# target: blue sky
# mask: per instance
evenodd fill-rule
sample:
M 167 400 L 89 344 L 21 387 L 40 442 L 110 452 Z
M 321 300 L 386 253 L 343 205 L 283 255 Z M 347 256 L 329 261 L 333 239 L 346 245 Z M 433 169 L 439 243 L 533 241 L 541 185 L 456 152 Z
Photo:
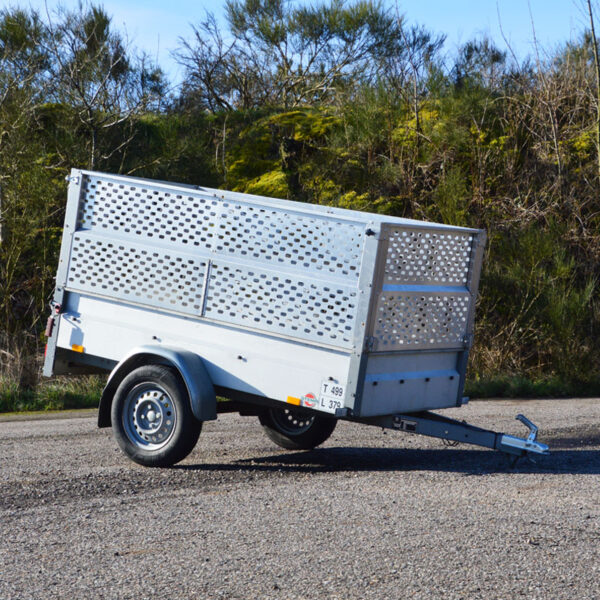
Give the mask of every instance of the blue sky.
M 532 21 L 535 28 L 535 35 L 541 48 L 551 49 L 557 45 L 576 38 L 587 25 L 587 14 L 582 0 L 491 0 L 405 0 L 397 5 L 409 24 L 419 24 L 436 33 L 442 33 L 447 36 L 446 51 L 451 52 L 461 44 L 475 37 L 486 34 L 492 38 L 499 47 L 505 47 L 500 27 L 519 59 L 533 52 L 533 38 Z M 191 32 L 190 23 L 200 22 L 207 10 L 219 16 L 223 13 L 224 2 L 213 0 L 194 2 L 190 0 L 100 0 L 116 26 L 127 31 L 130 41 L 137 47 L 145 50 L 158 59 L 159 63 L 174 81 L 182 75 L 169 53 L 176 47 L 180 37 L 189 37 Z M 45 0 L 7 0 L 9 5 L 16 6 L 32 6 L 44 11 Z M 77 0 L 62 0 L 63 5 L 68 7 L 77 6 Z M 51 13 L 57 5 L 57 0 L 46 0 Z M 391 7 L 395 6 L 393 1 L 384 0 Z M 298 0 L 308 4 L 310 0 Z M 600 9 L 597 16 L 600 21 Z

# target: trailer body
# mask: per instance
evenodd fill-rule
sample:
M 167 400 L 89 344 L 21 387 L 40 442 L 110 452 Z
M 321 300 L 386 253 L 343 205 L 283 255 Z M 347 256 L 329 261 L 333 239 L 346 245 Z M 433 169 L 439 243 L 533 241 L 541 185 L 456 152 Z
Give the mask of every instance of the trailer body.
M 473 339 L 474 314 L 485 239 L 484 231 L 210 189 L 79 170 L 71 171 L 65 220 L 44 371 L 45 375 L 112 370 L 105 395 L 107 403 L 132 364 L 142 364 L 144 356 L 157 356 L 168 365 L 176 355 L 191 398 L 195 416 L 201 421 L 216 417 L 210 392 L 193 390 L 199 367 L 219 394 L 249 402 L 277 403 L 340 418 L 371 419 L 462 405 L 468 355 Z M 101 409 L 101 426 L 110 423 Z

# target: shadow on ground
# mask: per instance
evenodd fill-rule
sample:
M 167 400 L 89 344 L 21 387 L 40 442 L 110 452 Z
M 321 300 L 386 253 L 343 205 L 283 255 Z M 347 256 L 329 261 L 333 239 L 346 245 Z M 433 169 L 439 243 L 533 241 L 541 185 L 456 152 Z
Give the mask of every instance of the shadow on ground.
M 556 450 L 548 456 L 537 456 L 534 462 L 525 458 L 520 459 L 514 466 L 512 457 L 488 450 L 455 448 L 439 449 L 392 449 L 344 447 L 330 448 L 321 448 L 310 451 L 281 454 L 238 460 L 232 463 L 185 465 L 176 466 L 175 469 L 195 471 L 234 471 L 316 473 L 372 471 L 430 471 L 462 473 L 466 475 L 483 475 L 493 473 L 511 473 L 600 474 L 600 450 Z

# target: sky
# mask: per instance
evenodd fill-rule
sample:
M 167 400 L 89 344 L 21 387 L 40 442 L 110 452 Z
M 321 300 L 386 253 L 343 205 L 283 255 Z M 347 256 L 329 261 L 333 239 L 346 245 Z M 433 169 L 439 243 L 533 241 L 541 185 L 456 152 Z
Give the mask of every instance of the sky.
M 435 33 L 446 35 L 446 50 L 451 53 L 462 44 L 476 37 L 487 35 L 502 49 L 506 49 L 506 40 L 519 59 L 534 53 L 534 31 L 539 47 L 550 50 L 560 44 L 577 38 L 588 25 L 586 7 L 582 0 L 400 0 L 398 5 L 408 24 L 418 24 Z M 173 82 L 181 80 L 183 74 L 170 53 L 177 47 L 180 37 L 191 37 L 191 24 L 201 22 L 208 10 L 222 20 L 224 2 L 217 0 L 194 1 L 190 0 L 96 0 L 95 4 L 102 4 L 119 30 L 127 32 L 127 37 L 134 46 L 147 52 L 156 59 Z M 45 12 L 47 6 L 51 13 L 58 4 L 57 0 L 0 0 L 0 5 L 25 7 L 29 6 Z M 77 6 L 78 0 L 62 0 L 62 6 L 71 7 Z M 392 9 L 396 3 L 392 0 L 383 0 Z M 312 0 L 296 0 L 309 5 Z M 598 17 L 600 23 L 600 6 L 596 5 Z

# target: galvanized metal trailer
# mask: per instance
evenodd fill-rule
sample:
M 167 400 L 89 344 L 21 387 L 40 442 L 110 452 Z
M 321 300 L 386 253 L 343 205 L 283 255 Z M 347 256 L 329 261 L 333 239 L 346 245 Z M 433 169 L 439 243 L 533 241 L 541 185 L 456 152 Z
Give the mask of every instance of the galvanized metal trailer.
M 482 231 L 210 189 L 79 170 L 71 171 L 63 237 L 49 327 L 44 375 L 106 371 L 111 373 L 100 401 L 99 427 L 112 426 L 119 445 L 131 459 L 148 466 L 168 466 L 184 458 L 195 445 L 203 422 L 228 409 L 258 416 L 269 438 L 285 448 L 313 448 L 330 436 L 338 418 L 481 445 L 518 456 L 549 451 L 536 440 L 537 428 L 520 415 L 530 432 L 526 440 L 484 430 L 427 411 L 462 405 L 468 352 L 472 344 L 475 304 L 486 235 Z M 229 398 L 230 402 L 216 402 L 216 394 Z

